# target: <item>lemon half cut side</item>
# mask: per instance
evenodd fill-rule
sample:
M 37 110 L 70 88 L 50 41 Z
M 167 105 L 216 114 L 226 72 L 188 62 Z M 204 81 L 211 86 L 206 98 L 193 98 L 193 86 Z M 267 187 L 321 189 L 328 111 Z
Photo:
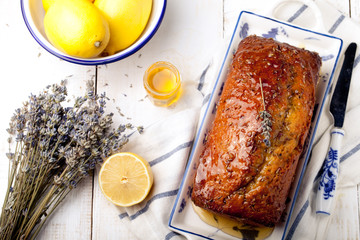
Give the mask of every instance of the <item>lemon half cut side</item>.
M 153 174 L 149 164 L 145 159 L 136 154 L 128 152 L 120 152 L 122 153 L 117 153 L 109 157 L 103 164 L 99 173 L 99 181 L 100 189 L 107 199 L 117 206 L 126 207 L 134 205 L 144 200 L 150 191 L 153 183 Z

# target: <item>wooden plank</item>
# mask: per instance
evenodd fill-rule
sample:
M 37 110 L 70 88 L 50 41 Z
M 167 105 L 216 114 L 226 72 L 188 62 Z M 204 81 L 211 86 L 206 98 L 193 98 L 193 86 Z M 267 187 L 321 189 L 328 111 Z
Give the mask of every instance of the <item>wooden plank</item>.
M 228 39 L 233 29 L 240 10 L 247 10 L 254 11 L 259 9 L 259 1 L 233 0 L 224 0 L 224 5 L 219 1 L 214 0 L 205 2 L 187 0 L 185 1 L 169 1 L 165 18 L 160 28 L 152 40 L 138 52 L 125 60 L 105 66 L 100 66 L 98 76 L 99 82 L 98 86 L 99 92 L 106 91 L 111 100 L 109 110 L 116 113 L 116 123 L 123 122 L 131 122 L 137 125 L 146 125 L 193 105 L 186 101 L 186 94 L 198 94 L 196 89 L 197 83 L 201 70 L 205 68 L 223 38 Z M 15 108 L 20 106 L 30 93 L 36 93 L 46 85 L 68 78 L 69 84 L 69 96 L 82 95 L 85 80 L 93 78 L 95 73 L 95 68 L 76 65 L 61 61 L 44 50 L 32 39 L 23 22 L 18 1 L 4 0 L 0 3 L 0 43 L 3 48 L 0 64 L 2 83 L 0 90 L 0 102 L 3 112 L 0 121 L 0 154 L 4 155 L 7 151 L 6 132 L 8 121 Z M 77 189 L 71 193 L 49 221 L 40 235 L 38 239 L 133 239 L 132 235 L 122 228 L 118 214 L 121 210 L 110 204 L 101 194 L 95 177 L 94 194 L 91 180 L 79 185 Z M 145 98 L 146 94 L 142 86 L 142 75 L 146 68 L 157 60 L 166 60 L 174 63 L 179 69 L 182 75 L 184 83 L 184 94 L 179 103 L 173 107 L 168 109 L 155 107 Z M 0 161 L 0 203 L 2 203 L 7 177 L 7 160 Z M 356 0 L 351 0 L 351 16 L 356 21 L 360 22 L 360 2 Z M 347 15 L 349 8 L 347 1 L 339 0 L 327 0 Z M 267 8 L 263 6 L 259 13 L 265 13 Z M 95 197 L 92 205 L 92 193 Z M 92 220 L 94 227 L 91 231 Z M 360 214 L 359 207 L 356 213 Z M 94 212 L 92 217 L 92 206 Z M 223 18 L 223 22 L 218 21 Z
M 115 124 L 130 122 L 136 125 L 147 126 L 174 113 L 193 106 L 199 106 L 202 102 L 202 96 L 197 89 L 199 78 L 202 72 L 207 66 L 215 53 L 222 38 L 223 29 L 222 14 L 222 2 L 217 0 L 203 1 L 183 0 L 185 1 L 168 1 L 165 16 L 159 29 L 153 38 L 138 52 L 124 60 L 105 66 L 99 66 L 98 73 L 98 86 L 99 92 L 105 91 L 111 100 L 108 110 L 115 112 Z M 147 67 L 157 61 L 168 61 L 172 63 L 179 69 L 183 83 L 183 91 L 179 102 L 168 108 L 155 107 L 146 97 L 146 93 L 143 87 L 143 75 Z M 119 235 L 123 239 L 134 239 L 123 224 L 126 219 L 120 220 L 119 215 L 123 210 L 114 206 L 105 199 L 99 188 L 96 175 L 95 179 L 94 192 L 93 239 L 119 239 Z M 198 97 L 197 103 L 187 101 L 187 94 Z
M 324 239 L 358 239 L 359 235 L 359 215 L 358 192 L 358 186 L 352 186 L 354 187 L 339 188 L 336 193 L 336 201 L 333 210 L 331 219 L 328 224 L 326 230 L 325 234 Z
M 246 10 L 244 11 L 257 12 L 258 14 L 258 8 L 255 6 L 260 3 L 258 1 L 234 0 L 224 0 L 224 38 L 227 43 L 230 39 L 235 27 L 235 25 L 241 11 Z
M 358 223 L 359 222 L 358 228 L 359 226 L 359 232 L 360 230 L 360 184 L 358 184 L 357 187 L 357 195 L 358 207 L 357 214 L 359 217 Z
M 70 98 L 76 95 L 84 93 L 85 80 L 94 79 L 95 67 L 88 67 L 72 64 L 61 60 L 50 54 L 41 48 L 31 36 L 25 25 L 21 15 L 20 6 L 19 1 L 4 0 L 0 2 L 0 34 L 1 32 L 0 44 L 2 47 L 2 56 L 0 59 L 1 79 L 0 98 L 0 106 L 2 110 L 0 121 L 0 152 L 1 156 L 0 167 L 0 201 L 1 207 L 6 189 L 8 163 L 5 154 L 8 150 L 6 129 L 10 118 L 16 108 L 21 107 L 22 103 L 27 100 L 30 93 L 36 94 L 49 84 L 58 83 L 63 79 L 68 79 L 68 89 Z M 91 231 L 91 211 L 92 179 L 88 182 L 79 186 L 68 198 L 55 213 L 54 218 L 50 218 L 49 222 L 40 234 L 39 239 L 90 239 Z
M 355 186 L 353 187 L 341 188 L 337 191 L 337 195 L 333 214 L 331 220 L 328 225 L 325 239 L 359 239 L 359 232 L 360 222 L 359 218 L 360 214 L 359 210 L 360 206 L 359 199 L 359 186 Z M 353 1 L 351 0 L 347 1 L 337 0 L 328 0 L 327 2 L 329 3 L 339 10 L 343 15 L 350 17 L 354 20 L 359 22 L 359 18 L 360 14 L 359 9 L 360 4 L 358 0 Z
M 153 63 L 157 61 L 168 61 L 174 64 L 179 70 L 182 78 L 184 88 L 183 95 L 192 93 L 197 86 L 198 81 L 203 69 L 205 69 L 215 52 L 217 46 L 221 40 L 222 32 L 222 22 L 218 22 L 222 17 L 222 4 L 217 1 L 199 3 L 188 0 L 186 1 L 168 1 L 165 16 L 160 27 L 154 37 L 141 50 L 124 60 L 104 66 L 99 66 L 98 73 L 98 91 L 101 92 L 105 91 L 112 100 L 114 104 L 109 104 L 109 109 L 116 113 L 121 112 L 124 116 L 119 117 L 122 122 L 130 121 L 137 125 L 142 125 L 156 121 L 175 112 L 185 108 L 193 103 L 186 102 L 186 98 L 181 98 L 177 104 L 169 108 L 161 108 L 153 106 L 146 97 L 146 93 L 143 87 L 143 75 L 146 69 Z
M 342 0 L 327 0 L 327 2 L 337 9 L 346 16 L 350 17 L 350 0 L 346 1 Z
M 224 0 L 224 33 L 225 39 L 229 39 L 233 33 L 234 28 L 237 20 L 241 11 L 248 11 L 276 19 L 286 22 L 302 5 L 301 1 L 284 1 L 283 4 L 278 1 L 271 1 L 255 0 L 251 1 L 241 0 Z M 299 19 L 295 19 L 293 23 L 303 27 L 311 27 L 313 22 L 311 21 L 309 26 L 304 24 L 304 20 L 315 17 L 311 11 L 306 11 Z
M 343 189 L 339 189 L 339 195 L 337 199 L 335 211 L 332 215 L 334 216 L 326 229 L 326 236 L 322 236 L 322 239 L 359 239 L 359 231 L 360 201 L 359 203 L 360 195 L 360 184 L 356 187 Z M 245 10 L 267 15 L 271 12 L 268 8 L 266 11 L 267 6 L 262 5 L 261 9 L 258 8 L 259 2 L 264 2 L 255 0 L 253 1 L 224 0 L 224 38 L 229 39 L 233 30 L 240 11 Z M 349 16 L 350 10 L 348 1 L 338 0 L 328 0 L 326 1 L 335 7 L 346 16 Z M 357 0 L 350 0 L 351 14 L 352 19 L 359 22 L 360 18 L 360 2 Z M 286 13 L 283 20 L 287 20 Z
M 74 240 L 72 239 L 86 240 L 91 239 L 92 215 L 92 208 L 91 210 L 92 202 L 92 176 L 89 176 L 87 180 L 79 184 L 66 198 L 49 219 L 49 220 L 44 226 L 37 239 L 46 240 L 50 239 L 55 240 Z
M 277 1 L 267 1 L 267 2 L 260 0 L 247 1 L 241 0 L 224 0 L 224 31 L 225 39 L 230 38 L 240 11 L 244 10 L 267 16 L 286 22 L 300 9 L 303 4 L 301 1 L 285 1 L 281 2 Z M 314 28 L 317 21 L 314 21 L 315 15 L 314 11 L 310 8 L 306 8 L 302 14 L 298 17 L 292 20 L 291 23 L 299 26 L 315 30 L 319 30 Z M 336 8 L 343 14 L 346 16 L 349 16 L 349 2 L 342 0 L 326 0 L 325 2 Z M 324 24 L 326 29 L 330 28 L 332 23 L 326 22 Z M 319 5 L 325 1 L 318 1 L 318 5 Z M 324 31 L 320 29 L 319 31 Z
M 360 1 L 358 0 L 349 0 L 350 2 L 350 13 L 351 17 L 355 22 L 360 23 Z

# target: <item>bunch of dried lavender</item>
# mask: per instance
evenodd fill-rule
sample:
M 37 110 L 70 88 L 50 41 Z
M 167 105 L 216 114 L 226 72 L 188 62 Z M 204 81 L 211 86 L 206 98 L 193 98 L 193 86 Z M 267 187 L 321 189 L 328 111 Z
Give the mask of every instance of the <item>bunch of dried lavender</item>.
M 108 98 L 103 94 L 99 96 L 94 93 L 93 81 L 88 81 L 86 96 L 76 98 L 73 107 L 64 107 L 67 96 L 67 90 L 63 81 L 60 85 L 55 84 L 48 87 L 38 95 L 31 95 L 28 101 L 24 103 L 23 107 L 16 110 L 11 120 L 9 130 L 9 152 L 7 156 L 9 160 L 9 171 L 8 186 L 0 218 L 0 239 L 34 239 L 37 235 L 48 217 L 56 208 L 71 190 L 91 172 L 97 164 L 114 152 L 119 150 L 129 141 L 125 130 L 134 127 L 129 124 L 120 126 L 116 129 L 111 129 L 113 113 L 105 114 L 104 109 Z

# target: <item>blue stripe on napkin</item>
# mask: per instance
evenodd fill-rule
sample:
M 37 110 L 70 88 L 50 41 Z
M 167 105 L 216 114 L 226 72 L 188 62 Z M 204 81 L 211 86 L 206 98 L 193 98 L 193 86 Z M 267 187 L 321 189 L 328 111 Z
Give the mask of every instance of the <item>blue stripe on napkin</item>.
M 181 144 L 171 151 L 151 161 L 149 161 L 150 166 L 153 166 L 165 160 L 175 153 L 181 150 L 182 149 L 190 147 L 192 145 L 193 141 L 191 141 Z
M 293 235 L 295 232 L 297 227 L 305 213 L 309 206 L 309 200 L 307 200 L 304 204 L 299 212 L 296 217 L 286 237 L 286 240 L 288 240 L 292 239 Z M 346 160 L 356 153 L 360 150 L 360 144 L 357 145 L 345 154 L 340 158 L 340 162 L 342 162 Z M 320 174 L 318 174 L 315 179 L 314 182 L 322 175 Z
M 179 189 L 175 189 L 177 190 L 173 190 L 165 192 L 164 192 L 154 195 L 151 199 L 147 201 L 145 206 L 133 215 L 129 216 L 127 212 L 123 213 L 119 215 L 120 219 L 122 219 L 126 217 L 129 217 L 130 220 L 134 220 L 135 219 L 141 215 L 147 212 L 151 203 L 158 199 L 160 199 L 177 195 Z
M 197 88 L 201 93 L 201 91 L 203 88 L 205 81 L 205 77 L 208 70 L 210 66 L 210 64 L 207 65 L 207 66 L 203 71 L 200 77 L 199 83 Z
M 346 160 L 354 154 L 360 150 L 360 144 L 357 145 L 348 152 L 344 154 L 343 155 L 340 159 L 340 163 L 341 163 Z M 322 174 L 323 169 L 322 167 L 316 176 L 314 180 L 314 182 L 318 180 Z
M 165 236 L 165 240 L 170 240 L 172 237 L 177 236 L 181 235 L 175 232 L 171 232 L 169 233 Z
M 300 9 L 295 12 L 295 14 L 290 17 L 287 21 L 291 23 L 292 22 L 302 14 L 308 7 L 308 6 L 304 4 L 305 5 L 302 5 Z
M 344 161 L 360 150 L 360 144 L 357 145 L 348 152 L 345 154 L 340 158 L 340 162 L 343 162 Z
M 329 33 L 331 33 L 331 34 L 335 32 L 335 31 L 343 21 L 345 18 L 344 14 L 343 16 L 342 14 L 336 21 L 331 28 L 330 27 Z
M 304 204 L 300 211 L 296 217 L 286 237 L 286 240 L 288 240 L 292 239 L 293 235 L 294 234 L 297 227 L 305 213 L 309 205 L 309 200 L 307 200 Z
M 202 106 L 206 105 L 210 99 L 211 94 L 207 94 L 204 98 L 203 101 Z
M 353 68 L 354 68 L 359 64 L 360 60 L 360 54 L 355 58 Z

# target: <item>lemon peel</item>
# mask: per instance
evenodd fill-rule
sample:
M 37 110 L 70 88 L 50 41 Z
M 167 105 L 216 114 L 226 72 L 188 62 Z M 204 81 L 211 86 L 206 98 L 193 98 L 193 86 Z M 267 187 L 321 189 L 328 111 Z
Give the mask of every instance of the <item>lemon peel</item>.
M 55 1 L 58 1 L 56 0 L 42 0 L 43 7 L 45 11 L 46 12 Z M 93 0 L 87 0 L 90 1 L 92 3 L 95 1 Z
M 110 32 L 109 25 L 106 19 L 98 9 L 88 0 L 63 0 L 59 1 L 55 1 L 48 10 L 45 15 L 44 22 L 45 33 L 50 42 L 58 49 L 65 53 L 75 57 L 86 58 L 92 58 L 98 56 L 106 47 L 110 38 Z
M 111 55 L 129 47 L 140 37 L 146 26 L 150 16 L 152 8 L 152 0 L 95 0 L 94 5 L 99 9 L 100 9 L 109 22 L 110 30 L 111 35 L 109 43 L 104 52 L 107 55 Z

